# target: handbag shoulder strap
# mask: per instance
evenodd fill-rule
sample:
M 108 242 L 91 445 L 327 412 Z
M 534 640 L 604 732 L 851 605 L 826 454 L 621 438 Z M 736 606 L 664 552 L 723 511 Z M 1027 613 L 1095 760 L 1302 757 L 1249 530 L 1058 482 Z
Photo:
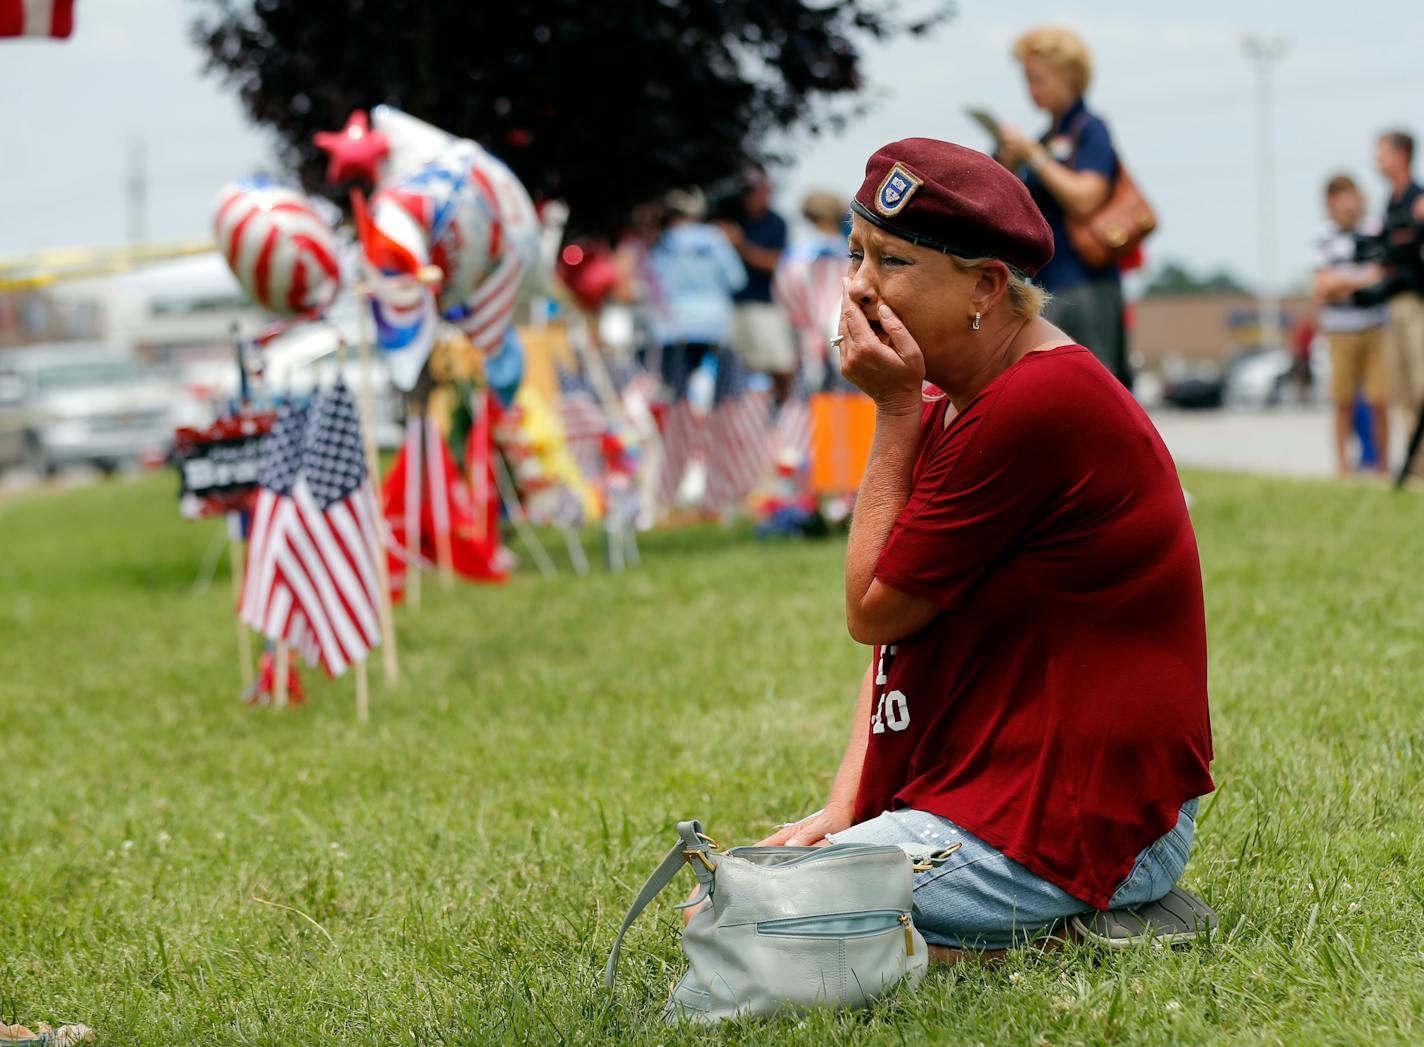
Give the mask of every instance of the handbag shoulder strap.
M 637 894 L 620 927 L 605 967 L 604 978 L 605 987 L 613 987 L 622 943 L 626 933 L 642 912 L 674 879 L 684 863 L 691 865 L 701 889 L 700 896 L 678 908 L 684 908 L 702 902 L 711 892 L 715 866 L 710 856 L 710 841 L 703 832 L 701 823 L 695 819 L 677 823 L 679 841 L 662 860 Z
M 1075 120 L 1067 132 L 1072 142 L 1072 151 L 1070 155 L 1070 168 L 1076 171 L 1076 161 L 1081 142 L 1081 138 L 1091 115 L 1085 108 Z M 1113 146 L 1113 153 L 1116 169 L 1113 177 L 1110 181 L 1110 193 L 1125 176 L 1125 171 L 1122 159 L 1115 146 Z

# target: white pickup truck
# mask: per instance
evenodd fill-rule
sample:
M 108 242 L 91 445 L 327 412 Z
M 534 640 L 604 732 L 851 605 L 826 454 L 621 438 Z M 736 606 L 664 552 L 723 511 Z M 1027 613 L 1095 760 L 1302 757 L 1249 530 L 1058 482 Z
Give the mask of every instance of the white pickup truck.
M 0 353 L 0 466 L 23 465 L 48 474 L 68 465 L 86 463 L 109 472 L 133 461 L 162 458 L 170 447 L 175 421 L 183 405 L 183 391 L 171 374 L 97 343 L 57 343 Z

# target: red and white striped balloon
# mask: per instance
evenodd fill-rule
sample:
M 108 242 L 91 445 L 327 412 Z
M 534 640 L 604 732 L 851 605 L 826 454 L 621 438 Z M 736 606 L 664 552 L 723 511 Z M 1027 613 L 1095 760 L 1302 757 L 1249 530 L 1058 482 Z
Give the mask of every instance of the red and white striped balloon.
M 266 179 L 243 179 L 228 186 L 220 195 L 213 225 L 217 246 L 246 292 L 263 308 L 283 316 L 320 312 L 330 305 L 339 290 L 340 278 L 335 236 L 301 192 Z

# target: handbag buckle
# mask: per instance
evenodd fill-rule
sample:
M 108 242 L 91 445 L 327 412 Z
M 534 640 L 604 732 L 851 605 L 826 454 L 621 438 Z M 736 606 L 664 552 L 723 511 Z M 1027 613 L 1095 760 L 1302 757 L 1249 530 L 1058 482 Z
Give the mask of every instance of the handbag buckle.
M 683 857 L 689 860 L 695 858 L 701 861 L 708 871 L 715 873 L 716 867 L 710 861 L 706 852 L 701 849 L 685 849 L 682 851 Z
M 924 855 L 917 860 L 912 860 L 912 868 L 914 872 L 927 872 L 939 867 L 964 845 L 961 841 Z

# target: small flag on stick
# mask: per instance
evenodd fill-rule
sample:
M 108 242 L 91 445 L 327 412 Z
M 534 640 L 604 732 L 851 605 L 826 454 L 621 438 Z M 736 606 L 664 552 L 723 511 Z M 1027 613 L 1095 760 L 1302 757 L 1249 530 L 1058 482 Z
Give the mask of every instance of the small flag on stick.
M 381 545 L 362 443 L 360 419 L 348 388 L 340 381 L 305 412 L 289 411 L 275 425 L 254 519 L 248 568 L 239 616 L 271 639 L 290 642 L 333 676 L 341 675 L 350 664 L 360 661 L 380 641 L 379 610 L 380 591 L 376 561 Z

